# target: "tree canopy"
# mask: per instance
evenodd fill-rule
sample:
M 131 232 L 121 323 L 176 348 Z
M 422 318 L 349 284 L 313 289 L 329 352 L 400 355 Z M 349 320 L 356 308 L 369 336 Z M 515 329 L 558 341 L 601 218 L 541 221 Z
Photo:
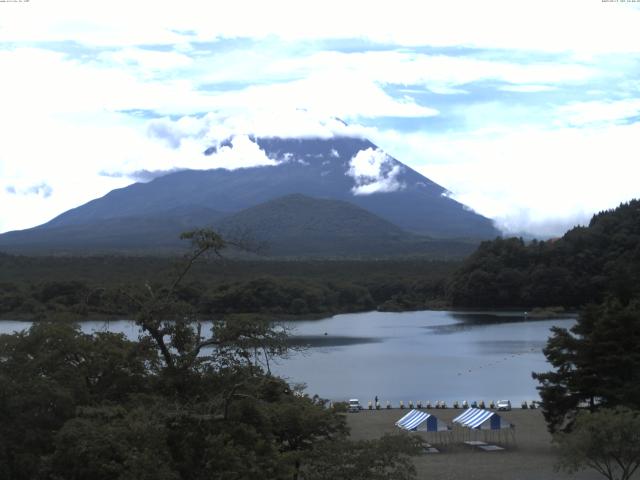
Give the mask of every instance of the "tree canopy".
M 482 243 L 473 255 L 467 258 L 453 276 L 448 288 L 449 296 L 454 306 L 499 308 L 504 307 L 521 307 L 530 309 L 534 307 L 561 306 L 568 308 L 578 308 L 590 303 L 599 303 L 611 295 L 625 303 L 640 293 L 640 200 L 633 200 L 613 210 L 602 212 L 594 216 L 587 227 L 575 227 L 559 239 L 526 243 L 520 238 L 500 238 Z
M 183 302 L 190 304 L 199 315 L 253 314 L 271 317 L 305 318 L 376 309 L 383 310 L 417 310 L 445 304 L 445 287 L 448 276 L 457 266 L 456 262 L 419 259 L 377 260 L 327 260 L 323 261 L 301 260 L 282 261 L 268 260 L 235 260 L 200 257 L 187 276 L 176 288 L 175 294 Z M 166 287 L 161 280 L 176 274 L 172 269 L 173 257 L 25 257 L 0 254 L 0 318 L 63 321 L 79 321 L 84 319 L 131 318 L 138 312 L 136 304 L 122 299 L 122 291 L 138 291 L 147 285 L 156 290 Z
M 551 431 L 570 429 L 579 408 L 584 407 L 594 411 L 600 407 L 625 406 L 640 409 L 640 301 L 635 301 L 623 306 L 618 300 L 613 299 L 601 305 L 592 305 L 583 311 L 574 327 L 569 330 L 561 328 L 552 328 L 552 335 L 543 351 L 552 367 L 552 371 L 532 374 L 540 383 L 539 390 L 543 404 L 543 412 Z
M 560 458 L 558 468 L 573 474 L 587 468 L 594 469 L 609 480 L 629 480 L 640 465 L 640 412 L 619 407 L 614 409 L 603 409 L 594 413 L 583 411 L 577 417 L 573 431 L 556 435 L 555 440 L 559 446 Z
M 344 415 L 317 397 L 310 398 L 269 372 L 269 359 L 287 354 L 286 331 L 259 318 L 214 318 L 212 331 L 204 333 L 191 303 L 182 301 L 179 288 L 195 261 L 209 251 L 217 253 L 226 245 L 214 232 L 198 231 L 185 236 L 193 241 L 193 247 L 170 279 L 122 292 L 137 312 L 136 320 L 142 331 L 139 341 L 130 341 L 120 334 L 104 333 L 84 334 L 76 324 L 36 322 L 28 331 L 0 336 L 0 477 L 13 480 L 42 479 L 52 480 L 141 479 L 183 480 L 268 478 L 273 479 L 308 477 L 329 462 L 322 452 L 330 453 L 339 444 L 345 463 L 330 465 L 337 478 L 350 478 L 348 473 L 356 463 L 369 478 L 384 478 L 382 472 L 398 472 L 400 478 L 413 478 L 414 472 L 407 456 L 418 451 L 416 441 L 403 437 L 374 441 L 366 445 L 349 441 Z M 390 447 L 383 459 L 373 463 L 365 461 L 370 449 L 380 449 Z M 410 450 L 393 446 L 413 446 Z

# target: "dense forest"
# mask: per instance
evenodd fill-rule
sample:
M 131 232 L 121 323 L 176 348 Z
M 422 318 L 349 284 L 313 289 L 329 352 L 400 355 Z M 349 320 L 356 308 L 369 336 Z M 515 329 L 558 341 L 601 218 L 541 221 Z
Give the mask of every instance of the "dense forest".
M 498 241 L 483 245 L 457 276 L 459 301 L 469 301 L 480 298 L 468 290 L 472 276 L 482 271 L 489 288 L 483 292 L 507 302 L 540 301 L 546 297 L 536 297 L 529 292 L 549 291 L 548 304 L 582 306 L 577 322 L 569 329 L 555 327 L 543 351 L 551 367 L 550 371 L 533 373 L 533 377 L 538 381 L 545 419 L 560 448 L 563 469 L 574 472 L 585 466 L 595 469 L 608 478 L 629 478 L 640 465 L 637 431 L 630 431 L 620 425 L 636 425 L 640 418 L 640 202 L 636 200 L 594 216 L 588 227 L 574 229 L 555 242 L 538 243 L 525 247 L 518 240 Z M 500 295 L 505 290 L 497 283 L 502 273 L 489 270 L 488 265 L 510 265 L 510 276 L 522 280 L 511 291 Z M 594 425 L 604 421 L 610 426 L 605 435 L 600 435 L 601 428 Z
M 336 313 L 373 310 L 406 310 L 442 307 L 445 303 L 446 281 L 460 263 L 409 258 L 402 260 L 334 260 L 316 261 L 232 260 L 211 257 L 195 265 L 188 280 L 180 288 L 177 294 L 181 300 L 190 304 L 204 317 L 233 313 L 248 313 L 275 316 L 323 316 Z M 180 262 L 180 258 L 103 256 L 83 257 L 35 257 L 0 255 L 0 318 L 74 320 L 93 318 L 132 317 L 134 310 L 123 293 L 159 284 L 171 276 Z
M 91 335 L 82 333 L 75 324 L 56 322 L 36 322 L 28 330 L 11 335 L 0 335 L 0 478 L 12 480 L 145 480 L 200 480 L 215 478 L 234 480 L 258 478 L 316 480 L 331 478 L 380 480 L 392 478 L 402 480 L 415 478 L 415 468 L 409 458 L 422 450 L 422 440 L 404 434 L 367 441 L 350 441 L 346 425 L 344 405 L 329 406 L 323 399 L 306 397 L 302 390 L 270 374 L 269 361 L 287 354 L 286 331 L 260 319 L 214 320 L 211 331 L 205 333 L 193 318 L 193 308 L 176 293 L 194 263 L 205 251 L 222 249 L 224 244 L 214 232 L 200 231 L 190 236 L 194 248 L 174 275 L 147 288 L 125 292 L 143 334 L 138 341 L 128 341 L 123 335 L 106 332 Z
M 640 201 L 632 201 L 616 209 L 595 215 L 588 226 L 574 228 L 559 239 L 526 243 L 521 238 L 500 238 L 482 243 L 477 250 L 463 262 L 407 258 L 376 260 L 234 260 L 211 257 L 193 267 L 192 274 L 177 293 L 181 300 L 192 305 L 201 316 L 212 317 L 219 314 L 246 313 L 285 317 L 330 315 L 335 313 L 374 310 L 411 310 L 429 308 L 509 308 L 560 307 L 575 309 L 590 303 L 599 303 L 611 294 L 625 302 L 637 295 L 640 288 Z M 122 297 L 123 292 L 151 286 L 172 275 L 180 258 L 135 256 L 33 257 L 0 254 L 0 318 L 23 319 L 66 319 L 131 317 L 133 309 Z
M 520 238 L 510 238 L 483 242 L 454 275 L 449 286 L 448 296 L 453 306 L 498 308 L 519 307 L 526 308 L 556 306 L 575 308 L 591 303 L 600 303 L 608 296 L 612 295 L 624 302 L 637 295 L 640 290 L 640 200 L 634 200 L 615 209 L 596 214 L 587 227 L 577 227 L 567 232 L 562 238 L 542 242 L 537 240 L 527 244 Z

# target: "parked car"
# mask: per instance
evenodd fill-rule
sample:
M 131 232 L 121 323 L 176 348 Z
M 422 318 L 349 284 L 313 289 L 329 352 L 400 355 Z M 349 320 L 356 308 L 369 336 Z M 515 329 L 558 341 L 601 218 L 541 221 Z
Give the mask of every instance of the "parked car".
M 496 405 L 498 411 L 510 411 L 512 408 L 510 400 L 499 400 Z
M 348 411 L 351 412 L 358 412 L 363 408 L 360 404 L 359 399 L 349 399 L 348 406 Z

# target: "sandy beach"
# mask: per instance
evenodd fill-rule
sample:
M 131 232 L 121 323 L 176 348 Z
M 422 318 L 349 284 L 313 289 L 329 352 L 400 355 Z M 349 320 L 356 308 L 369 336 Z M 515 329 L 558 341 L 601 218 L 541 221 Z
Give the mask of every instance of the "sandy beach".
M 516 409 L 499 413 L 515 426 L 515 442 L 491 442 L 505 447 L 506 450 L 487 452 L 457 442 L 442 446 L 434 444 L 441 453 L 425 454 L 415 459 L 419 479 L 460 480 L 557 480 L 575 479 L 586 480 L 605 478 L 593 471 L 587 470 L 573 476 L 554 471 L 556 457 L 549 433 L 548 433 L 540 410 L 529 410 Z M 375 411 L 364 410 L 358 413 L 351 413 L 347 416 L 353 439 L 374 439 L 386 433 L 393 433 L 399 431 L 393 424 L 409 410 L 392 409 Z M 463 410 L 446 409 L 428 411 L 441 420 L 448 423 Z M 637 473 L 633 478 L 640 478 Z

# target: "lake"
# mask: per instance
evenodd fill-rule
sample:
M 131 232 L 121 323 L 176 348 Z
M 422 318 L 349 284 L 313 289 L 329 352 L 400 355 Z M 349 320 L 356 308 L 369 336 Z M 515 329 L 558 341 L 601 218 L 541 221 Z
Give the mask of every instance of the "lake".
M 522 401 L 538 399 L 535 382 L 531 377 L 531 371 L 547 371 L 549 367 L 542 352 L 553 325 L 569 328 L 576 322 L 574 317 L 544 320 L 531 320 L 521 312 L 470 312 L 420 311 L 399 313 L 373 312 L 340 315 L 320 320 L 284 322 L 293 329 L 296 342 L 311 345 L 308 349 L 272 365 L 272 370 L 293 383 L 307 383 L 307 392 L 336 401 L 355 397 L 366 403 L 377 395 L 383 406 L 388 399 L 396 405 L 400 401 L 429 401 L 444 400 L 450 405 L 455 400 L 461 401 L 510 399 L 515 406 Z M 81 329 L 87 333 L 106 329 L 124 333 L 130 338 L 138 338 L 138 328 L 129 320 L 108 322 L 88 321 L 81 323 Z M 29 327 L 27 322 L 1 321 L 0 333 L 9 333 Z

